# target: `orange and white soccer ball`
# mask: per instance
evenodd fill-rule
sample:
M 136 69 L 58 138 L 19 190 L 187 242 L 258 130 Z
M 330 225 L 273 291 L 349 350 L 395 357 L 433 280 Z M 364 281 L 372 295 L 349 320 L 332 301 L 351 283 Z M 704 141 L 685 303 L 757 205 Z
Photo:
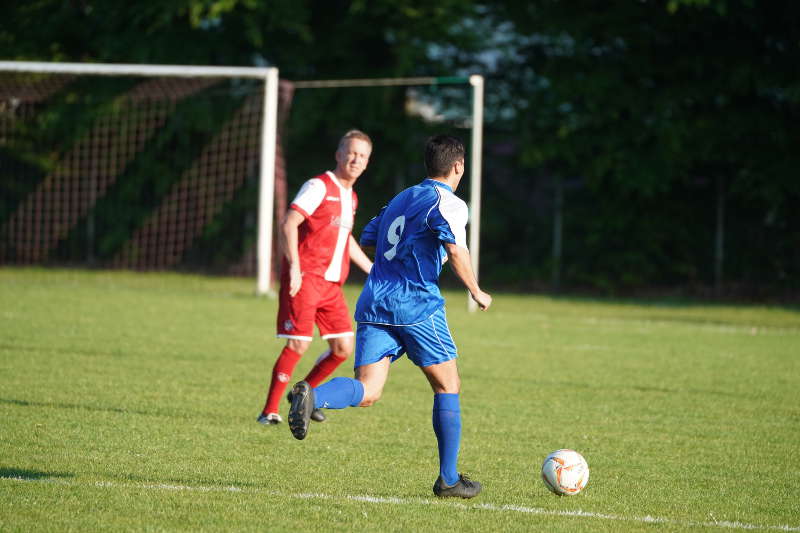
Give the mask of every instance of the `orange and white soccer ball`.
M 585 488 L 589 479 L 589 465 L 581 454 L 571 449 L 561 449 L 553 452 L 546 457 L 542 465 L 541 474 L 544 483 L 550 491 L 558 495 L 575 495 Z

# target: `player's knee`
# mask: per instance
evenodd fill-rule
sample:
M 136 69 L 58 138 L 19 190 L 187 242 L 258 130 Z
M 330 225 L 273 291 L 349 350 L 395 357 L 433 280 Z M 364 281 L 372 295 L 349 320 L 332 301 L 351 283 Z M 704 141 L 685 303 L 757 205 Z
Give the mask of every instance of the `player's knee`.
M 460 379 L 457 375 L 454 378 L 441 381 L 434 387 L 434 393 L 456 394 L 460 394 Z
M 343 357 L 345 359 L 353 353 L 354 345 L 352 337 L 341 337 L 333 340 L 330 344 L 331 352 L 338 355 Z
M 310 346 L 311 342 L 295 339 L 287 339 L 287 347 L 299 355 L 303 355 L 307 351 Z

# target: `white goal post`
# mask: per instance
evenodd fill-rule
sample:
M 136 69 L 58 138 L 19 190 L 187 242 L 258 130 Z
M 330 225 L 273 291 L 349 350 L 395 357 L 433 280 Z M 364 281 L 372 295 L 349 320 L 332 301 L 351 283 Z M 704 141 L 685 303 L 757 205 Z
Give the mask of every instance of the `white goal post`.
M 85 74 L 111 76 L 208 78 L 249 78 L 263 81 L 264 87 L 263 114 L 261 132 L 257 252 L 257 293 L 262 294 L 270 293 L 272 253 L 272 243 L 277 124 L 278 94 L 278 69 L 273 67 L 231 67 L 209 66 L 82 63 L 28 62 L 24 61 L 0 61 L 0 72 L 55 74 Z

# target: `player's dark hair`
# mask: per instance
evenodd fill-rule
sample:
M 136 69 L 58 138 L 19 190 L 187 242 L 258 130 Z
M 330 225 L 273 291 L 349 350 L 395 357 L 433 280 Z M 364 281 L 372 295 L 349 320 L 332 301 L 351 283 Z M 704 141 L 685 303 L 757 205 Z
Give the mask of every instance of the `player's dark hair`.
M 428 177 L 442 177 L 447 176 L 455 163 L 465 159 L 465 149 L 463 144 L 458 138 L 448 135 L 437 135 L 429 139 L 426 145 L 425 152 L 425 165 Z

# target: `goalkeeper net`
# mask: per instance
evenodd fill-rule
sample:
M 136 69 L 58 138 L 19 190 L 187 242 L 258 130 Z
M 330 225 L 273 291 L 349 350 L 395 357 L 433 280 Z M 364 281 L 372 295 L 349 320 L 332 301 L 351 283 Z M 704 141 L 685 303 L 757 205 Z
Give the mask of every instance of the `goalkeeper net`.
M 270 69 L 199 69 L 170 72 L 164 66 L 157 75 L 145 72 L 106 73 L 0 71 L 0 265 L 79 265 L 141 270 L 180 270 L 247 275 L 258 274 L 259 233 L 268 229 L 261 247 L 272 247 L 272 225 L 258 218 L 272 215 L 272 190 L 268 191 L 268 213 L 259 202 L 263 166 L 274 165 L 278 207 L 285 205 L 285 170 L 279 136 L 270 141 L 265 76 L 249 74 Z M 288 113 L 292 95 L 291 84 L 280 84 L 277 123 Z M 266 261 L 273 264 L 276 253 L 266 253 Z

